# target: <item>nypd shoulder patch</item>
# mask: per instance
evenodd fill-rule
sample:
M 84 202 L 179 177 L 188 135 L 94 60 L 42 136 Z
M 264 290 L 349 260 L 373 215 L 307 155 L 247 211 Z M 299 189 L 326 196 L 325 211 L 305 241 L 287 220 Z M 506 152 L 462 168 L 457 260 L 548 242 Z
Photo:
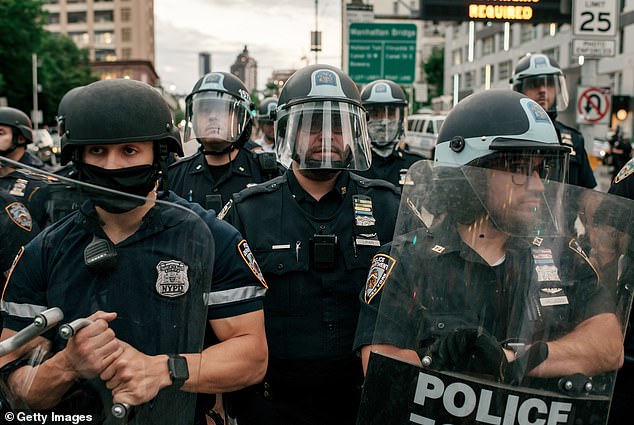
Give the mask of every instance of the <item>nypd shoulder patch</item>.
M 246 240 L 243 239 L 238 245 L 238 249 L 243 259 L 254 275 L 266 289 L 268 286 L 261 270 Z
M 385 254 L 378 254 L 373 257 L 372 265 L 367 278 L 364 294 L 364 301 L 369 304 L 376 294 L 380 292 L 397 261 L 393 258 Z
M 32 226 L 33 222 L 32 218 L 28 210 L 25 205 L 19 202 L 13 202 L 5 207 L 5 211 L 6 211 L 9 217 L 16 225 L 25 230 L 29 232 L 32 230 Z
M 187 293 L 189 288 L 188 274 L 187 273 L 189 267 L 182 262 L 175 260 L 170 260 L 166 261 L 159 261 L 156 267 L 158 275 L 155 287 L 158 294 L 165 297 L 174 298 L 181 296 Z

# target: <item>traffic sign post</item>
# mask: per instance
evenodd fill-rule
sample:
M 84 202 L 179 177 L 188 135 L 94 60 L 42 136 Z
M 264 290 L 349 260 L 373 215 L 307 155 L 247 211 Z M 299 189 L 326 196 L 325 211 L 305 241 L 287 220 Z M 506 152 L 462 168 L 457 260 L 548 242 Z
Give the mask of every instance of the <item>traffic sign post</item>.
M 412 84 L 415 80 L 416 58 L 417 28 L 415 24 L 361 23 L 351 23 L 349 29 L 349 36 L 348 75 L 358 84 L 364 84 L 379 79 L 386 79 L 391 80 L 398 84 Z
M 585 0 L 575 0 L 573 7 L 573 25 L 572 54 L 575 56 L 582 56 L 592 58 L 615 56 L 616 52 L 616 38 L 618 30 L 618 20 L 619 16 L 617 0 L 603 0 L 599 1 Z
M 585 87 L 579 86 L 576 111 L 577 113 L 577 123 L 582 124 L 600 124 L 609 123 L 609 116 L 611 105 L 611 92 L 609 88 L 597 87 Z

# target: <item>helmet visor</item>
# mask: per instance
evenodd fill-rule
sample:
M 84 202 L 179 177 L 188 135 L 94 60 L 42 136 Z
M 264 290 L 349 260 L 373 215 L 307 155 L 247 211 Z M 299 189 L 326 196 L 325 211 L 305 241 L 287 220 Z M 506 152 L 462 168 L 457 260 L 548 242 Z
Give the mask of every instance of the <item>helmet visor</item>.
M 379 146 L 386 146 L 395 143 L 401 134 L 402 124 L 404 121 L 404 110 L 401 106 L 386 104 L 374 104 L 366 106 L 369 115 L 368 126 L 369 134 L 372 144 Z
M 516 185 L 523 186 L 528 184 L 530 180 L 538 178 L 542 180 L 545 185 L 552 181 L 561 183 L 565 182 L 567 172 L 568 156 L 567 151 L 553 150 L 521 150 L 510 152 L 498 152 L 483 158 L 478 161 L 474 161 L 471 165 L 495 170 L 506 173 L 511 177 L 511 181 Z
M 276 141 L 278 145 L 278 156 L 282 163 L 290 163 L 291 160 L 296 161 L 300 169 L 336 169 L 365 170 L 369 168 L 371 159 L 370 144 L 366 123 L 365 109 L 347 102 L 329 101 L 319 101 L 294 105 L 286 111 L 281 113 L 276 123 Z
M 231 95 L 226 93 L 209 91 L 194 94 L 188 101 L 185 133 L 184 137 L 185 141 L 196 139 L 201 142 L 217 142 L 234 143 L 239 139 L 249 121 L 250 112 L 243 102 Z
M 539 103 L 542 108 L 548 112 L 556 112 L 565 110 L 568 106 L 569 98 L 564 76 L 555 74 L 543 74 L 541 75 L 529 76 L 518 81 L 518 91 L 524 94 Z

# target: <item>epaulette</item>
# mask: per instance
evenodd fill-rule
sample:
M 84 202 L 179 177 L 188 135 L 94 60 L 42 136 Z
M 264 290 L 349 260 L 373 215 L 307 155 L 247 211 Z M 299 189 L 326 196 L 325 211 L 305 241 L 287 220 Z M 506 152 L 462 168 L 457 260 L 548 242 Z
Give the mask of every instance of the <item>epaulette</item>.
M 198 151 L 198 152 L 192 155 L 182 158 L 179 159 L 168 166 L 168 169 L 171 168 L 178 166 L 180 164 L 182 164 L 190 162 L 198 158 L 198 153 L 201 151 Z
M 286 176 L 282 175 L 271 180 L 252 186 L 248 187 L 233 195 L 233 199 L 236 204 L 258 194 L 265 193 L 270 193 L 279 190 L 286 181 Z
M 364 177 L 358 175 L 351 172 L 349 174 L 351 179 L 361 187 L 373 188 L 377 188 L 381 189 L 390 190 L 395 194 L 400 196 L 400 190 L 396 186 L 389 182 L 384 180 L 378 179 L 371 179 Z
M 598 282 L 599 280 L 599 274 L 588 256 L 583 249 L 580 243 L 574 238 L 571 238 L 568 243 L 568 248 L 573 252 L 583 259 L 590 267 L 594 272 Z

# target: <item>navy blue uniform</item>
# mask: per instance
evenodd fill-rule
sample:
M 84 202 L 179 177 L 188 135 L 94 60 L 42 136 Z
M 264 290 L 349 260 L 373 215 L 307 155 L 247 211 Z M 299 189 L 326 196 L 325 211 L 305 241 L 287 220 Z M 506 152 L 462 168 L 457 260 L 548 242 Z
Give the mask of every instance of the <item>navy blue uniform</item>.
M 198 352 L 202 348 L 203 334 L 207 320 L 231 317 L 261 309 L 265 289 L 255 262 L 249 262 L 244 253 L 249 250 L 240 234 L 230 225 L 216 219 L 213 213 L 171 194 L 160 197 L 193 210 L 204 222 L 175 208 L 157 205 L 147 213 L 139 230 L 127 239 L 115 245 L 117 256 L 115 269 L 105 274 L 91 271 L 84 262 L 83 252 L 94 236 L 106 238 L 94 209 L 89 202 L 43 231 L 21 251 L 7 284 L 2 304 L 5 327 L 18 331 L 30 323 L 34 314 L 54 306 L 62 308 L 65 323 L 99 310 L 118 312 L 117 319 L 110 324 L 116 335 L 147 355 Z M 51 334 L 54 352 L 61 350 L 66 342 Z M 184 403 L 192 403 L 196 395 L 178 391 L 176 397 L 185 397 Z M 94 390 L 104 392 L 103 382 L 89 382 Z M 205 226 L 210 229 L 213 239 L 196 229 Z M 180 423 L 176 418 L 164 417 L 160 423 Z M 196 308 L 202 299 L 207 301 L 208 309 Z M 161 415 L 167 415 L 178 409 L 166 409 Z
M 583 136 L 579 131 L 562 123 L 554 118 L 553 122 L 557 131 L 561 144 L 568 146 L 572 149 L 569 161 L 569 176 L 568 183 L 574 185 L 593 189 L 597 184 L 593 171 L 590 166 Z
M 396 149 L 390 156 L 384 157 L 372 151 L 372 161 L 371 166 L 368 170 L 355 172 L 364 177 L 374 179 L 381 179 L 389 182 L 398 187 L 402 187 L 405 182 L 405 177 L 408 170 L 412 164 L 425 158 L 417 154 L 405 151 L 401 149 Z
M 629 323 L 627 329 L 624 346 L 625 352 L 625 361 L 623 366 L 618 372 L 610 412 L 609 425 L 617 425 L 623 423 L 624 418 L 628 417 L 630 413 L 632 400 L 634 399 L 634 356 L 634 318 L 630 312 Z M 633 158 L 626 163 L 613 180 L 608 193 L 618 195 L 630 199 L 634 199 L 634 162 Z M 625 276 L 622 281 L 631 282 L 634 278 L 634 269 L 631 263 L 625 263 L 629 265 L 622 274 Z M 634 257 L 634 254 L 630 248 L 629 256 Z
M 183 159 L 169 166 L 169 184 L 171 190 L 188 201 L 197 203 L 208 209 L 213 209 L 218 212 L 229 200 L 232 194 L 236 193 L 250 185 L 264 182 L 278 176 L 283 173 L 283 167 L 275 161 L 275 155 L 268 154 L 267 168 L 263 167 L 259 159 L 261 154 L 240 148 L 235 159 L 225 166 L 211 167 L 221 173 L 215 177 L 207 163 L 202 150 L 191 156 Z
M 348 172 L 341 172 L 333 190 L 317 201 L 304 191 L 290 169 L 283 176 L 235 194 L 230 212 L 231 221 L 249 241 L 269 286 L 265 303 L 265 322 L 270 356 L 264 384 L 242 391 L 237 403 L 236 411 L 239 424 L 355 424 L 362 374 L 360 361 L 351 348 L 359 307 L 356 297 L 364 282 L 371 259 L 380 244 L 392 239 L 398 208 L 398 191 L 392 184 L 379 180 L 369 180 Z

